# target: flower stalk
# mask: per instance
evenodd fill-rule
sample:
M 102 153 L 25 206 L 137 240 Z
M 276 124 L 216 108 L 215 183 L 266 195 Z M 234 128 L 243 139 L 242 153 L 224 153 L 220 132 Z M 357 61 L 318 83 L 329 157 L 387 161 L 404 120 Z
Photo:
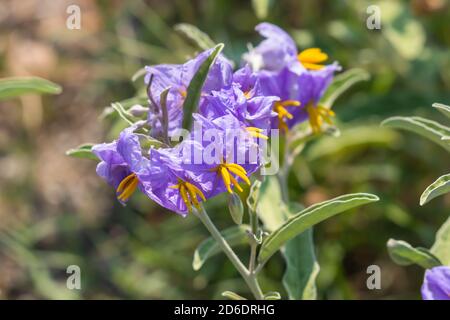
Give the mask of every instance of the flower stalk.
M 209 216 L 202 205 L 199 210 L 194 210 L 195 213 L 216 241 L 222 250 L 226 255 L 240 274 L 257 300 L 263 300 L 264 296 L 257 280 L 255 272 L 251 272 L 247 269 L 228 243 L 223 237 L 214 224 L 211 220 Z M 256 256 L 256 250 L 255 252 L 255 258 Z

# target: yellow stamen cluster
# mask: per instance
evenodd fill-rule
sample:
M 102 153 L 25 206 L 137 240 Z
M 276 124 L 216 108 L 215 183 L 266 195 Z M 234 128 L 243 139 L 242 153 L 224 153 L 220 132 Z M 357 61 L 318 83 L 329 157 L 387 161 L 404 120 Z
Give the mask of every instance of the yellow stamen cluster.
M 265 130 L 255 127 L 246 127 L 246 129 L 250 134 L 252 136 L 257 138 L 261 138 L 265 140 L 268 140 L 268 136 L 267 136 L 261 133 Z
M 332 119 L 330 118 L 335 116 L 335 113 L 331 110 L 323 106 L 319 105 L 315 106 L 311 103 L 306 107 L 306 111 L 307 111 L 309 116 L 309 120 L 312 130 L 314 133 L 318 133 L 321 131 L 321 127 L 324 121 L 329 124 L 332 124 Z
M 287 120 L 285 119 L 292 119 L 293 115 L 285 108 L 289 106 L 293 106 L 297 107 L 301 105 L 299 101 L 291 100 L 286 100 L 284 101 L 275 101 L 273 109 L 278 115 L 279 129 L 284 131 L 286 132 L 288 131 L 288 127 L 286 122 Z
M 199 201 L 197 197 L 199 196 L 203 202 L 207 200 L 201 190 L 194 185 L 186 181 L 179 179 L 179 183 L 169 188 L 178 189 L 180 193 L 182 199 L 188 209 L 189 212 L 193 211 L 192 210 L 192 205 L 193 205 L 198 209 L 200 209 L 200 206 Z
M 249 91 L 245 91 L 244 94 L 244 95 L 247 100 L 251 98 L 252 98 L 252 94 L 251 90 L 247 90 Z
M 232 184 L 236 187 L 238 191 L 242 192 L 243 190 L 235 178 L 232 174 L 234 174 L 239 177 L 250 186 L 250 181 L 248 177 L 247 178 L 247 173 L 245 169 L 241 166 L 237 164 L 231 163 L 223 163 L 214 169 L 214 170 L 220 173 L 226 187 L 229 193 L 233 193 L 231 188 Z
M 319 70 L 323 68 L 325 66 L 321 63 L 328 59 L 328 55 L 327 54 L 322 52 L 320 48 L 309 48 L 299 53 L 297 57 L 298 57 L 299 62 L 307 69 L 314 70 Z
M 139 181 L 137 177 L 134 173 L 132 173 L 123 179 L 118 186 L 116 191 L 118 200 L 123 201 L 121 202 L 126 202 L 135 191 L 138 185 Z

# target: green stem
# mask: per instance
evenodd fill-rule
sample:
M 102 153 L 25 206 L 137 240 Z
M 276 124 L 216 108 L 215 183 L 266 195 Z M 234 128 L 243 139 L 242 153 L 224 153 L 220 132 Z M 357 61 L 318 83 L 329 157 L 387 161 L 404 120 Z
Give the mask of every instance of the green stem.
M 224 252 L 245 281 L 256 299 L 259 300 L 263 300 L 264 298 L 263 294 L 260 288 L 256 278 L 256 274 L 254 272 L 250 272 L 243 264 L 239 258 L 232 249 L 215 226 L 208 215 L 203 206 L 197 211 L 195 211 L 197 215 L 201 221 L 205 226 Z

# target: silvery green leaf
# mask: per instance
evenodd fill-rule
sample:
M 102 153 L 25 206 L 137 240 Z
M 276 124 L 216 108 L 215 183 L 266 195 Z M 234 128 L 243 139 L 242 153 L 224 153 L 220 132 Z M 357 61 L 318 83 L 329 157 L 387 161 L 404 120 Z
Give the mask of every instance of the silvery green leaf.
M 196 73 L 193 77 L 187 89 L 187 95 L 183 105 L 183 112 L 184 114 L 182 127 L 185 129 L 190 130 L 191 125 L 192 121 L 192 113 L 196 112 L 200 99 L 201 95 L 201 91 L 210 69 L 218 55 L 220 54 L 224 46 L 223 44 L 219 44 L 214 47 L 212 52 L 208 58 L 203 62 Z
M 264 180 L 261 185 L 259 192 L 259 198 L 257 206 L 257 212 L 259 217 L 263 223 L 266 230 L 271 231 L 276 229 L 283 224 L 286 219 L 288 214 L 287 210 L 287 206 L 283 203 L 279 184 L 275 176 L 266 176 Z
M 336 76 L 326 91 L 320 103 L 325 106 L 329 108 L 333 105 L 337 98 L 355 84 L 359 82 L 369 80 L 370 75 L 367 71 L 363 69 L 350 69 Z
M 421 206 L 427 203 L 433 199 L 437 197 L 446 193 L 450 192 L 450 174 L 447 174 L 440 177 L 434 182 L 429 186 L 426 189 L 422 194 L 420 198 L 420 204 Z
M 281 296 L 279 292 L 273 291 L 274 292 L 269 292 L 265 294 L 264 295 L 264 300 L 281 300 Z
M 36 77 L 10 77 L 6 78 L 0 79 L 0 100 L 10 99 L 21 95 L 33 93 L 42 94 L 60 94 L 62 90 L 61 86 L 50 81 L 42 78 Z
M 247 300 L 247 299 L 231 291 L 225 291 L 222 293 L 222 297 L 223 296 L 230 299 L 231 300 Z
M 378 201 L 378 197 L 372 194 L 364 193 L 357 193 L 355 194 L 348 194 L 313 205 L 303 210 L 292 216 L 278 228 L 269 235 L 264 241 L 259 252 L 258 260 L 261 262 L 265 262 L 289 240 L 316 224 L 325 220 L 337 214 L 365 204 Z
M 85 143 L 77 147 L 66 151 L 66 155 L 73 157 L 89 159 L 96 160 L 98 160 L 97 156 L 92 152 L 92 150 L 93 144 L 89 143 Z
M 111 107 L 117 112 L 120 117 L 121 118 L 130 125 L 133 125 L 135 120 L 136 120 L 132 115 L 128 113 L 128 111 L 124 109 L 121 103 L 117 102 L 111 104 Z
M 435 242 L 430 250 L 435 256 L 439 258 L 443 265 L 450 266 L 450 216 L 444 223 L 441 227 L 436 234 L 436 238 Z
M 450 106 L 445 105 L 440 103 L 434 103 L 432 106 L 437 109 L 443 114 L 449 118 L 450 118 Z
M 412 264 L 416 264 L 426 269 L 441 265 L 442 264 L 437 257 L 436 257 L 430 252 L 424 248 L 413 248 L 410 244 L 406 242 L 401 240 L 389 239 L 387 246 L 389 254 L 393 261 L 398 264 L 403 266 L 407 266 Z
M 450 128 L 442 125 L 434 121 L 419 117 L 392 117 L 387 119 L 382 122 L 382 126 L 402 129 L 414 132 L 427 138 L 443 147 L 448 151 L 450 151 L 450 144 L 442 138 L 450 135 Z

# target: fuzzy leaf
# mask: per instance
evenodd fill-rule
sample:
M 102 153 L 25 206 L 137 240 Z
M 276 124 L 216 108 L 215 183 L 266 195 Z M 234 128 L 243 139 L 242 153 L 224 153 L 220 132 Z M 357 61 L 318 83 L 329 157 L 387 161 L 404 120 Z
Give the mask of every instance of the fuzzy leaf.
M 266 230 L 271 231 L 275 230 L 282 225 L 287 218 L 288 214 L 287 210 L 287 206 L 283 203 L 280 189 L 279 184 L 275 176 L 266 176 L 260 188 L 259 193 L 259 200 L 257 204 L 257 212 L 259 217 L 262 221 Z
M 329 108 L 333 105 L 337 98 L 355 84 L 362 81 L 366 81 L 370 79 L 370 74 L 366 71 L 362 69 L 354 68 L 356 69 L 350 69 L 336 76 L 325 93 L 321 100 L 321 104 Z
M 312 226 L 337 214 L 359 206 L 380 200 L 377 196 L 366 193 L 358 193 L 356 194 L 348 194 L 310 206 L 291 217 L 282 225 L 268 236 L 263 243 L 260 250 L 258 259 L 260 262 L 265 261 L 268 259 L 288 241 Z
M 10 78 L 6 78 L 0 79 L 0 100 L 3 100 L 16 97 L 22 95 L 31 93 L 46 94 L 60 94 L 62 90 L 61 86 L 50 81 L 42 78 L 36 77 L 12 77 Z
M 441 262 L 445 265 L 450 266 L 450 216 L 437 232 L 435 242 L 430 250 L 435 256 L 439 258 Z
M 214 47 L 212 52 L 208 58 L 203 62 L 196 73 L 193 77 L 188 87 L 187 91 L 187 95 L 183 105 L 183 110 L 184 115 L 183 120 L 183 128 L 189 130 L 191 126 L 192 119 L 192 115 L 196 110 L 200 100 L 202 87 L 206 79 L 210 69 L 214 62 L 216 58 L 220 53 L 225 45 L 219 44 Z
M 315 300 L 317 296 L 317 292 L 315 282 L 317 276 L 320 270 L 320 267 L 315 256 L 313 238 L 313 229 L 309 228 L 286 243 L 283 255 L 286 262 L 286 270 L 283 277 L 283 285 L 288 293 L 290 299 L 295 300 Z
M 73 157 L 80 158 L 90 159 L 94 160 L 98 160 L 97 156 L 91 151 L 94 144 L 88 143 L 81 145 L 77 147 L 66 151 L 66 155 Z
M 427 203 L 433 199 L 437 197 L 446 193 L 450 192 L 450 174 L 447 174 L 440 177 L 434 182 L 429 186 L 426 189 L 422 194 L 420 198 L 420 204 L 421 206 Z
M 432 106 L 437 109 L 443 114 L 449 118 L 450 118 L 450 106 L 445 105 L 440 103 L 434 103 Z
M 407 266 L 412 264 L 416 264 L 426 269 L 441 265 L 439 259 L 426 249 L 421 247 L 416 248 L 412 247 L 409 243 L 401 240 L 390 239 L 387 243 L 388 252 L 392 260 L 396 263 L 403 266 Z
M 281 296 L 280 293 L 275 291 L 276 292 L 269 292 L 265 294 L 264 295 L 264 300 L 281 300 Z
M 427 138 L 443 147 L 448 151 L 450 151 L 450 145 L 447 141 L 443 140 L 443 138 L 450 135 L 450 128 L 442 125 L 434 121 L 419 117 L 392 117 L 387 119 L 382 122 L 382 126 L 402 129 L 414 132 Z
M 207 259 L 222 251 L 216 241 L 211 237 L 209 237 L 199 244 L 199 245 L 195 251 L 192 266 L 195 271 L 199 270 L 203 265 Z M 227 229 L 221 232 L 222 235 L 229 244 L 231 246 L 236 246 L 248 243 L 248 236 L 246 231 L 250 229 L 248 225 L 239 225 Z
M 222 294 L 222 296 L 230 299 L 231 300 L 247 300 L 247 299 L 231 291 L 224 291 Z

